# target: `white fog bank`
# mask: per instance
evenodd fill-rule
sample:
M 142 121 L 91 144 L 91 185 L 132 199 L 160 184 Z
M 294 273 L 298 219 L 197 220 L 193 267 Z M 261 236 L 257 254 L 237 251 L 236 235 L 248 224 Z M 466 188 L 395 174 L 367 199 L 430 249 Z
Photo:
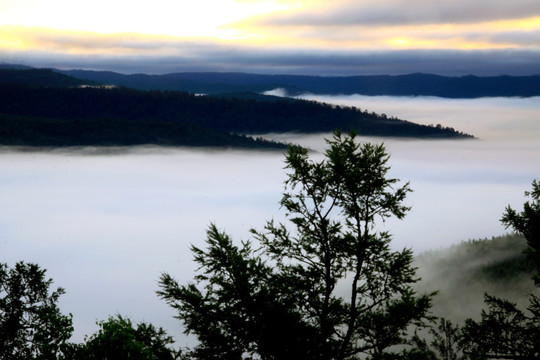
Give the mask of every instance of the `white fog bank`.
M 172 273 L 183 284 L 193 279 L 194 266 L 189 248 L 191 244 L 203 245 L 208 224 L 213 222 L 239 240 L 248 238 L 250 227 L 261 228 L 266 220 L 283 216 L 278 206 L 285 176 L 282 153 L 159 148 L 134 148 L 128 151 L 105 152 L 92 150 L 32 152 L 0 148 L 0 261 L 11 265 L 20 260 L 35 262 L 46 268 L 55 285 L 63 287 L 68 291 L 60 300 L 61 311 L 74 314 L 75 341 L 82 341 L 84 336 L 98 330 L 94 323 L 117 313 L 165 327 L 183 346 L 186 340 L 172 310 L 154 294 L 161 271 Z M 410 182 L 414 191 L 406 201 L 413 208 L 403 221 L 388 221 L 384 226 L 394 234 L 394 248 L 411 247 L 417 252 L 442 247 L 472 238 L 491 237 L 505 232 L 499 221 L 506 204 L 520 209 L 533 178 L 540 179 L 540 98 L 455 100 L 423 98 L 370 97 L 351 96 L 347 97 L 320 97 L 316 99 L 356 106 L 421 123 L 449 126 L 476 135 L 480 140 L 452 141 L 385 139 L 361 139 L 385 142 L 390 154 L 391 176 Z M 271 137 L 300 143 L 320 151 L 324 150 L 324 135 L 297 136 L 288 134 Z

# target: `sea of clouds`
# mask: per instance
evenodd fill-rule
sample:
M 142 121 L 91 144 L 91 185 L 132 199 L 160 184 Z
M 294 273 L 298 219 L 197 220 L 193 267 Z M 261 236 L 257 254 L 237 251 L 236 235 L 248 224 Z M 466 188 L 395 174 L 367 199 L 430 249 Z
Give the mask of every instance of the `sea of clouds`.
M 214 222 L 238 241 L 248 239 L 250 227 L 261 229 L 266 220 L 284 218 L 279 205 L 285 174 L 282 151 L 249 151 L 172 148 L 136 147 L 127 149 L 101 149 L 89 148 L 43 151 L 8 148 L 0 148 L 0 247 L 1 261 L 11 265 L 20 260 L 37 263 L 46 268 L 55 285 L 65 288 L 67 293 L 61 297 L 60 305 L 63 313 L 74 313 L 75 341 L 82 341 L 84 336 L 97 330 L 96 321 L 118 313 L 139 321 L 144 320 L 165 328 L 183 345 L 191 340 L 182 335 L 181 323 L 173 318 L 174 312 L 155 296 L 160 272 L 171 272 L 182 284 L 192 280 L 195 268 L 189 249 L 191 245 L 204 246 L 205 232 L 210 222 Z M 446 247 L 467 239 L 488 237 L 506 233 L 499 220 L 506 205 L 520 208 L 533 179 L 540 179 L 540 98 L 494 98 L 459 100 L 422 97 L 313 96 L 304 94 L 305 98 L 358 107 L 423 124 L 441 124 L 475 135 L 477 140 L 420 140 L 361 138 L 362 141 L 384 142 L 390 154 L 391 176 L 410 182 L 413 190 L 406 203 L 413 208 L 403 221 L 390 220 L 380 226 L 394 234 L 393 246 L 397 249 L 410 246 L 415 252 Z M 314 149 L 314 158 L 321 158 L 325 147 L 324 138 L 330 135 L 268 134 L 270 138 L 299 143 Z

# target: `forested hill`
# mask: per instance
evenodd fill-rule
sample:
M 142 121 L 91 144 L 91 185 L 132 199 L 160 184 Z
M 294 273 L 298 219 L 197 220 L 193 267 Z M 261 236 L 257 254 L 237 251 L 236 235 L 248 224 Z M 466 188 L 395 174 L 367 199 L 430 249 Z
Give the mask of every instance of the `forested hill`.
M 4 68 L 0 67 L 0 84 L 9 85 L 22 84 L 35 87 L 69 87 L 80 86 L 84 84 L 98 84 L 92 81 L 79 79 L 70 76 L 61 74 L 48 69 L 28 69 L 24 68 L 22 69 Z
M 417 285 L 417 289 L 422 292 L 440 291 L 434 299 L 434 313 L 459 323 L 469 317 L 476 318 L 484 306 L 484 294 L 486 293 L 517 302 L 524 307 L 528 307 L 527 292 L 536 291 L 531 276 L 535 267 L 533 262 L 525 257 L 523 250 L 527 245 L 526 241 L 521 235 L 509 234 L 488 239 L 471 240 L 457 244 L 449 248 L 425 252 L 417 256 L 415 264 L 419 267 L 419 275 L 422 279 Z
M 94 139 L 98 139 L 99 131 L 110 137 L 114 133 L 121 146 L 124 133 L 139 133 L 136 143 L 159 143 L 159 138 L 168 137 L 181 126 L 185 132 L 196 128 L 199 133 L 207 131 L 208 135 L 219 133 L 223 135 L 238 134 L 260 134 L 272 132 L 329 132 L 339 128 L 344 131 L 355 130 L 361 135 L 427 138 L 465 138 L 470 136 L 449 128 L 420 125 L 349 107 L 338 107 L 309 101 L 273 98 L 272 101 L 223 96 L 198 96 L 184 92 L 156 91 L 145 91 L 123 88 L 83 87 L 67 88 L 4 84 L 0 80 L 0 114 L 4 114 L 3 133 L 4 138 L 0 143 L 12 140 L 25 128 L 30 129 L 34 126 L 50 128 L 49 132 L 56 131 L 55 141 L 60 145 L 62 136 L 67 131 L 64 125 L 79 121 L 78 126 L 98 126 L 87 121 L 100 121 L 103 127 L 88 129 L 95 134 Z M 145 135 L 150 127 L 161 128 L 164 133 L 155 133 L 145 141 Z M 13 120 L 15 115 L 29 126 L 12 127 L 18 122 Z M 48 125 L 31 123 L 31 119 L 47 119 Z M 69 138 L 77 139 L 72 133 Z M 135 144 L 130 140 L 126 144 Z
M 102 72 L 78 70 L 69 70 L 62 73 L 81 79 L 147 90 L 174 90 L 210 94 L 214 93 L 250 91 L 259 92 L 281 88 L 285 90 L 291 95 L 303 93 L 324 94 L 350 94 L 406 96 L 434 96 L 450 98 L 509 97 L 523 97 L 540 96 L 540 75 L 532 76 L 502 76 L 482 77 L 474 76 L 450 77 L 428 74 L 414 74 L 394 76 L 385 75 L 367 76 L 326 77 L 318 76 L 269 75 L 238 73 L 176 73 L 160 75 L 133 74 L 127 75 L 111 72 Z

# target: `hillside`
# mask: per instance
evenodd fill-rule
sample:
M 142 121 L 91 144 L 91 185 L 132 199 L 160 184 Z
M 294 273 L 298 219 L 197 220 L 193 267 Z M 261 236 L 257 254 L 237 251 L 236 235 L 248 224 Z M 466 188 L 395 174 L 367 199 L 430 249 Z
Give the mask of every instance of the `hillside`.
M 260 137 L 256 138 L 209 129 L 186 124 L 171 122 L 159 122 L 142 119 L 129 120 L 123 119 L 78 119 L 74 120 L 53 118 L 44 118 L 15 115 L 0 114 L 0 144 L 10 146 L 59 147 L 72 146 L 121 146 L 144 145 L 148 144 L 164 146 L 221 147 L 272 149 L 286 149 L 286 144 L 266 140 Z
M 44 86 L 41 77 L 51 75 L 50 71 L 36 72 L 19 71 L 20 84 L 0 78 L 0 114 L 4 114 L 3 121 L 4 144 L 20 143 L 28 145 L 41 144 L 44 137 L 36 137 L 38 133 L 31 130 L 34 126 L 43 126 L 43 119 L 47 119 L 50 132 L 55 132 L 57 139 L 66 138 L 65 144 L 75 145 L 74 140 L 79 138 L 70 133 L 65 133 L 70 126 L 90 126 L 89 121 L 96 121 L 100 124 L 86 130 L 80 128 L 79 132 L 89 131 L 95 133 L 92 138 L 99 143 L 108 143 L 109 140 L 98 141 L 99 135 L 98 129 L 108 129 L 103 138 L 111 139 L 110 132 L 117 132 L 114 142 L 125 140 L 125 145 L 133 145 L 133 137 L 124 134 L 139 132 L 136 143 L 169 144 L 193 143 L 186 138 L 199 138 L 202 133 L 223 138 L 232 134 L 256 134 L 288 132 L 312 133 L 317 132 L 329 132 L 339 129 L 346 131 L 353 130 L 362 135 L 420 138 L 471 138 L 473 137 L 450 128 L 420 125 L 398 119 L 351 107 L 340 107 L 309 101 L 265 96 L 253 93 L 224 94 L 213 96 L 199 96 L 185 92 L 165 91 L 146 91 L 124 88 L 109 88 L 98 86 L 76 87 L 54 86 Z M 160 133 L 147 131 L 151 127 L 162 130 L 170 136 L 181 136 L 185 141 L 165 139 Z M 13 121 L 15 115 L 20 121 L 27 122 L 24 126 Z M 64 75 L 56 74 L 61 82 L 65 80 Z M 64 141 L 55 140 L 59 147 Z M 213 141 L 202 141 L 201 144 L 207 144 Z M 192 136 L 188 134 L 194 131 L 198 133 Z M 90 137 L 85 137 L 85 145 Z M 28 132 L 23 134 L 25 128 Z
M 111 72 L 103 72 L 79 70 L 70 70 L 60 72 L 80 79 L 146 90 L 174 90 L 208 94 L 230 92 L 262 92 L 279 88 L 286 90 L 291 95 L 306 93 L 335 95 L 344 94 L 407 96 L 435 96 L 449 98 L 508 97 L 528 97 L 540 95 L 540 75 L 532 76 L 503 76 L 481 77 L 474 76 L 450 77 L 428 74 L 413 74 L 393 76 L 386 75 L 368 76 L 323 77 L 319 76 L 273 75 L 237 73 L 177 73 L 158 75 L 134 74 L 128 75 Z
M 22 69 L 4 68 L 0 67 L 0 84 L 5 86 L 8 85 L 24 85 L 34 87 L 63 87 L 63 88 L 80 86 L 84 84 L 96 84 L 95 82 L 87 80 L 82 80 L 55 72 L 49 69 Z
M 423 253 L 416 257 L 416 264 L 419 268 L 418 274 L 422 279 L 417 285 L 417 289 L 421 291 L 440 291 L 435 298 L 433 310 L 436 315 L 443 316 L 457 322 L 461 322 L 468 317 L 477 318 L 484 306 L 483 297 L 485 292 L 516 302 L 524 307 L 528 304 L 527 295 L 528 291 L 539 291 L 534 287 L 531 277 L 535 265 L 526 259 L 522 251 L 527 246 L 524 238 L 518 235 L 509 234 L 488 239 L 471 240 L 455 245 L 448 249 L 436 250 Z

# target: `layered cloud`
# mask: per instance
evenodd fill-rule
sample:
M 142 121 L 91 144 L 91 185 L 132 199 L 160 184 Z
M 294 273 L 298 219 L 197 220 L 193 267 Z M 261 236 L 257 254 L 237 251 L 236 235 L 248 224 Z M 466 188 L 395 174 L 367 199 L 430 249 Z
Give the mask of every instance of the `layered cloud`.
M 540 74 L 540 2 L 536 0 L 477 0 L 473 1 L 453 0 L 389 0 L 376 2 L 361 0 L 302 0 L 298 1 L 280 0 L 202 0 L 195 3 L 180 1 L 157 0 L 152 3 L 97 0 L 81 9 L 72 2 L 53 0 L 47 3 L 29 0 L 1 2 L 0 7 L 0 62 L 21 62 L 38 66 L 74 67 L 123 71 L 161 73 L 175 71 L 238 71 L 340 75 L 375 73 L 399 74 L 421 71 L 452 75 Z
M 540 15 L 540 2 L 533 0 L 517 0 L 513 1 L 501 0 L 441 0 L 437 1 L 429 0 L 387 0 L 375 2 L 370 0 L 339 0 L 325 3 L 305 2 L 305 6 L 295 7 L 296 11 L 280 12 L 260 20 L 262 24 L 268 25 L 319 26 L 335 26 L 360 25 L 391 26 L 432 24 L 473 24 L 494 21 L 514 19 L 524 19 Z
M 337 46 L 342 48 L 391 49 L 485 49 L 527 47 L 537 47 L 537 43 L 518 41 L 523 38 L 531 39 L 540 27 L 540 2 L 531 0 L 507 1 L 472 1 L 390 0 L 377 2 L 342 0 L 324 4 L 311 2 L 288 10 L 245 19 L 228 26 L 274 43 L 289 44 L 293 46 Z M 505 36 L 510 32 L 513 36 Z

